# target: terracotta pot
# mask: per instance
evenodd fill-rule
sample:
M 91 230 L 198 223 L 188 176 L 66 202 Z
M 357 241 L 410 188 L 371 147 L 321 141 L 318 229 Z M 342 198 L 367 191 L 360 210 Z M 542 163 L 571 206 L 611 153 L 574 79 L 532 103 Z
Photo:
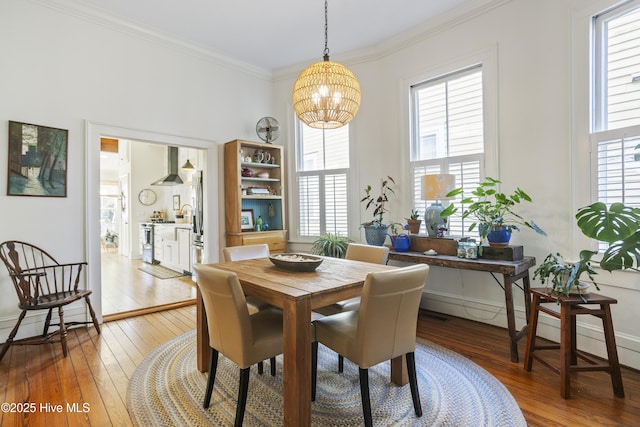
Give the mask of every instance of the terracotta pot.
M 422 220 L 417 219 L 415 220 L 411 219 L 407 220 L 407 221 L 409 232 L 412 234 L 419 234 L 420 228 L 420 227 Z

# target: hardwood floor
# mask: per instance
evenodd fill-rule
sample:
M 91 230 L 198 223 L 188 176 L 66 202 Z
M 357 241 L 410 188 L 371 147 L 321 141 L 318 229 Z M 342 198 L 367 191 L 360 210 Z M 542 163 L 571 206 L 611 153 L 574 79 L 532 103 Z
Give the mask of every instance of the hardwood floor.
M 63 425 L 78 426 L 132 425 L 126 407 L 126 395 L 129 378 L 143 358 L 163 342 L 195 328 L 196 308 L 192 305 L 176 309 L 104 323 L 102 335 L 97 335 L 94 329 L 77 328 L 69 331 L 69 357 L 63 358 L 59 344 L 34 346 L 12 347 L 0 364 L 0 402 L 35 404 L 35 413 L 21 413 L 0 412 L 0 425 L 45 426 Z M 491 373 L 506 386 L 521 407 L 529 426 L 638 426 L 640 419 L 640 373 L 629 369 L 622 369 L 626 398 L 614 398 L 609 376 L 604 373 L 592 372 L 574 374 L 572 378 L 572 399 L 566 400 L 559 397 L 559 376 L 536 362 L 531 373 L 525 372 L 521 364 L 510 363 L 507 334 L 505 329 L 458 318 L 421 312 L 418 324 L 418 335 L 451 349 L 469 358 Z M 62 412 L 46 411 L 45 404 L 62 405 Z M 66 405 L 74 403 L 87 412 L 69 412 Z M 524 341 L 519 350 L 524 354 Z
M 102 312 L 105 321 L 127 317 L 195 303 L 196 293 L 196 286 L 191 277 L 185 276 L 176 278 L 160 279 L 138 269 L 144 263 L 140 260 L 131 260 L 123 256 L 118 255 L 115 251 L 111 252 L 103 251 L 101 255 L 102 279 Z

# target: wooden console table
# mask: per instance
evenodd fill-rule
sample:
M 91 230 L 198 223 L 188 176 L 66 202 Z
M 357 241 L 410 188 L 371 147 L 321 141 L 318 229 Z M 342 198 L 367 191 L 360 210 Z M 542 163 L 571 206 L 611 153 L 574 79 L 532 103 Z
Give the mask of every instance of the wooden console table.
M 521 338 L 527 335 L 528 323 L 518 332 L 516 327 L 512 288 L 514 284 L 523 290 L 526 314 L 526 322 L 529 321 L 531 297 L 529 292 L 530 284 L 529 270 L 536 262 L 534 257 L 526 256 L 520 261 L 509 261 L 459 258 L 455 256 L 443 255 L 427 255 L 417 252 L 399 252 L 391 251 L 389 255 L 390 260 L 414 263 L 422 263 L 441 267 L 489 272 L 504 291 L 507 314 L 507 325 L 510 341 L 511 362 L 519 362 L 517 343 Z M 495 273 L 503 275 L 503 283 L 496 278 Z M 518 286 L 515 282 L 522 279 L 522 287 Z

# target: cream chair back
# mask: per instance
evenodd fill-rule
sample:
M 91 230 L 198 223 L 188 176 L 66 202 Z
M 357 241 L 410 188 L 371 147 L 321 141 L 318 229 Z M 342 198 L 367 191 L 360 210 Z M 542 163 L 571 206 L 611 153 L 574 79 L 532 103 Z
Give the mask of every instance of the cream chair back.
M 363 289 L 357 323 L 356 350 L 357 354 L 352 360 L 356 361 L 361 368 L 368 368 L 384 361 L 415 351 L 417 319 L 421 297 L 429 271 L 429 265 L 418 264 L 411 266 L 388 271 L 368 274 Z M 345 354 L 349 359 L 353 358 Z
M 346 259 L 366 262 L 380 264 L 387 264 L 389 252 L 389 248 L 385 246 L 377 246 L 353 243 L 349 243 L 345 256 Z
M 253 338 L 250 317 L 244 294 L 236 274 L 197 263 L 194 267 L 197 284 L 201 292 L 207 318 L 210 346 L 231 359 L 242 368 L 252 365 L 248 361 Z
M 269 255 L 269 246 L 266 244 L 256 244 L 254 245 L 249 245 L 229 247 L 223 248 L 223 257 L 225 262 L 236 261 L 268 257 Z

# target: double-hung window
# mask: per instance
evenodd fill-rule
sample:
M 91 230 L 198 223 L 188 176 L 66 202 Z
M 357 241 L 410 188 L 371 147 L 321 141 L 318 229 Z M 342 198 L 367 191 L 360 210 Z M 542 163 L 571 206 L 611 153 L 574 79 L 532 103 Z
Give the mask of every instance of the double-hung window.
M 311 128 L 298 121 L 297 136 L 296 169 L 298 192 L 298 236 L 302 238 L 309 237 L 316 237 L 328 232 L 348 236 L 348 182 L 349 160 L 349 126 L 327 130 Z
M 475 65 L 465 69 L 431 79 L 411 86 L 411 113 L 412 121 L 410 166 L 413 186 L 413 204 L 421 214 L 435 201 L 421 200 L 421 177 L 426 174 L 436 174 L 443 173 L 456 174 L 456 187 L 462 187 L 466 197 L 475 189 L 484 175 L 484 159 L 485 151 L 483 98 L 483 70 L 481 65 Z M 450 235 L 462 236 L 467 235 L 468 224 L 461 219 L 463 211 L 461 207 L 455 215 L 449 218 L 448 226 Z M 423 221 L 421 233 L 426 233 Z
M 610 205 L 615 202 L 621 202 L 629 206 L 640 207 L 640 160 L 635 160 L 636 154 L 640 152 L 640 0 L 632 0 L 598 15 L 593 18 L 592 118 L 591 141 L 592 171 L 592 198 Z

